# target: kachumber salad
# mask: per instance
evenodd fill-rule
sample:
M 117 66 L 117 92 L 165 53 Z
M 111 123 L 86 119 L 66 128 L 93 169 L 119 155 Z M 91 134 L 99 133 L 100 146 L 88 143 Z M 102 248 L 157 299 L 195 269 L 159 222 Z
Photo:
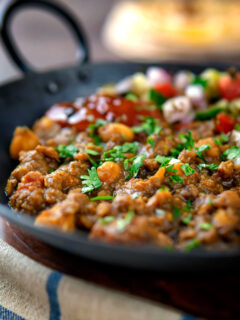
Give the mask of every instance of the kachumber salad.
M 35 123 L 32 129 L 25 127 L 17 127 L 10 147 L 11 156 L 21 162 L 11 174 L 6 187 L 6 192 L 9 198 L 9 204 L 14 210 L 34 216 L 36 225 L 60 229 L 65 232 L 81 229 L 88 230 L 90 239 L 114 243 L 137 244 L 154 244 L 167 249 L 173 248 L 190 250 L 196 247 L 221 248 L 236 246 L 240 243 L 240 73 L 233 68 L 225 72 L 209 69 L 198 75 L 185 70 L 172 74 L 161 68 L 149 67 L 145 74 L 137 73 L 115 84 L 109 84 L 99 89 L 96 94 L 89 97 L 79 98 L 74 102 L 57 104 L 50 108 L 42 118 Z

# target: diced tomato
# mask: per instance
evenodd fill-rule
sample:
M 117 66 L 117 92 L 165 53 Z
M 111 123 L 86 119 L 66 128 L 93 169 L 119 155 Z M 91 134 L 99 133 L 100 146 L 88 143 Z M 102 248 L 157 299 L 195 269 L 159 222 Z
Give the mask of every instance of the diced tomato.
M 225 113 L 219 113 L 216 118 L 216 128 L 218 132 L 227 133 L 233 130 L 235 126 L 236 122 L 234 118 L 232 116 Z
M 240 73 L 237 73 L 235 77 L 228 75 L 221 77 L 218 83 L 219 90 L 221 97 L 229 101 L 240 97 Z
M 157 84 L 154 88 L 155 90 L 164 96 L 164 97 L 169 98 L 176 96 L 178 92 L 177 91 L 170 82 L 168 82 L 161 84 Z

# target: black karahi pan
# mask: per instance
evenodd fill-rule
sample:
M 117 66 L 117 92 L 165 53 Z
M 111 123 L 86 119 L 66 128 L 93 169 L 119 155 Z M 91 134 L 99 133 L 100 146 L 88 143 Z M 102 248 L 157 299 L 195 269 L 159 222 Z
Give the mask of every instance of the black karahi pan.
M 137 247 L 99 243 L 88 240 L 87 233 L 80 231 L 70 234 L 64 234 L 55 230 L 36 227 L 33 218 L 23 214 L 16 213 L 7 206 L 7 199 L 4 190 L 8 176 L 16 164 L 9 156 L 9 145 L 15 127 L 19 125 L 26 125 L 30 126 L 52 105 L 57 102 L 73 100 L 77 97 L 90 95 L 100 86 L 106 83 L 118 81 L 128 75 L 140 71 L 145 71 L 148 66 L 154 64 L 128 63 L 101 63 L 95 64 L 89 62 L 89 52 L 84 31 L 68 11 L 54 2 L 45 0 L 23 0 L 19 1 L 8 1 L 0 12 L 1 34 L 5 47 L 16 66 L 24 73 L 23 79 L 9 83 L 0 87 L 0 203 L 0 215 L 8 221 L 32 236 L 48 244 L 77 256 L 81 256 L 100 262 L 137 269 L 141 269 L 164 272 L 192 272 L 234 270 L 240 269 L 240 250 L 218 251 L 209 251 L 205 249 L 201 249 L 190 252 L 167 251 L 151 246 L 145 246 Z M 14 43 L 10 30 L 11 21 L 16 12 L 28 6 L 43 8 L 50 10 L 64 20 L 70 27 L 82 53 L 79 65 L 41 73 L 35 72 L 23 58 Z M 230 66 L 207 64 L 203 65 L 176 63 L 161 63 L 160 65 L 172 72 L 179 70 L 187 69 L 197 73 L 209 67 L 216 67 L 224 70 Z

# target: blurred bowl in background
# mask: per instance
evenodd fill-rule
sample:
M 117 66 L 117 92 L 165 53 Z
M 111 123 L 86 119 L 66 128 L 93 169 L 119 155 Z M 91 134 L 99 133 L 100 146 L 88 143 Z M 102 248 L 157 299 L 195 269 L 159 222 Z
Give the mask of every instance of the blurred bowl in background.
M 212 60 L 237 60 L 240 55 L 240 2 L 236 0 L 207 0 L 203 1 L 199 0 L 166 0 L 152 0 L 146 1 L 125 1 L 117 4 L 110 13 L 103 29 L 103 41 L 107 48 L 122 58 L 140 60 L 158 60 L 162 59 L 169 60 Z

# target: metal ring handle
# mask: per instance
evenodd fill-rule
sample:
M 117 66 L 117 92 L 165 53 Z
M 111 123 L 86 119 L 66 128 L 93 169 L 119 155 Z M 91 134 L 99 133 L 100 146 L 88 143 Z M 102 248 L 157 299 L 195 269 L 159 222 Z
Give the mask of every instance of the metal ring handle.
M 11 22 L 13 17 L 18 11 L 20 9 L 27 7 L 34 7 L 48 9 L 55 14 L 61 18 L 70 28 L 81 52 L 80 63 L 84 63 L 89 61 L 90 55 L 87 41 L 84 30 L 80 24 L 72 15 L 66 8 L 60 5 L 54 1 L 40 0 L 8 0 L 3 6 L 0 10 L 0 33 L 5 47 L 11 58 L 18 68 L 24 73 L 30 73 L 35 71 L 32 68 L 24 58 L 18 49 L 13 38 L 10 30 Z

